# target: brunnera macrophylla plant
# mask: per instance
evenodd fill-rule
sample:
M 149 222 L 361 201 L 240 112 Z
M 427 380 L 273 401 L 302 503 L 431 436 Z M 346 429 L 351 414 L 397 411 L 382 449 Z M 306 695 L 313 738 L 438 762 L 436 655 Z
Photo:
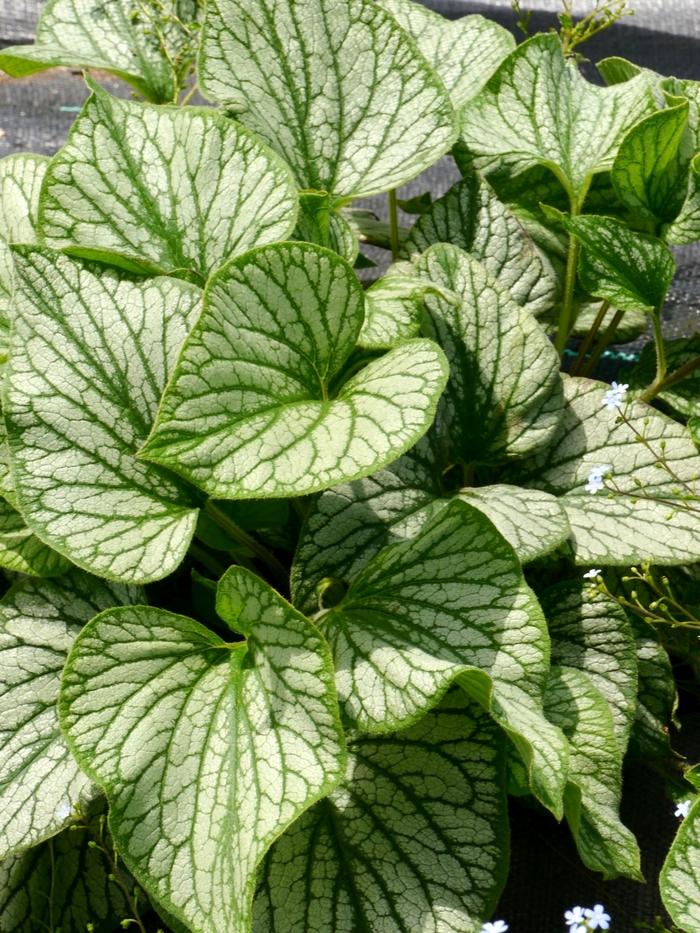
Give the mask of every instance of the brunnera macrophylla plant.
M 3 50 L 0 66 L 15 77 L 60 64 L 111 72 L 133 85 L 132 99 L 114 98 L 89 77 L 89 96 L 63 148 L 51 159 L 22 153 L 0 161 L 0 315 L 3 361 L 0 561 L 9 585 L 0 605 L 0 931 L 168 929 L 201 933 L 343 933 L 358 930 L 476 932 L 490 927 L 508 871 L 507 795 L 527 796 L 569 824 L 583 863 L 606 877 L 641 878 L 638 843 L 619 818 L 623 758 L 668 763 L 676 691 L 660 614 L 627 591 L 632 565 L 688 574 L 700 559 L 700 456 L 687 422 L 699 416 L 697 339 L 665 344 L 659 319 L 675 267 L 668 244 L 700 239 L 698 173 L 700 85 L 666 79 L 619 60 L 600 65 L 609 87 L 589 84 L 557 34 L 534 36 L 518 46 L 506 31 L 476 15 L 450 23 L 411 0 L 210 0 L 206 7 L 167 0 L 50 0 L 33 46 Z M 684 818 L 659 880 L 669 913 L 683 931 L 700 925 L 698 780 L 693 770 L 676 780 Z M 446 195 L 404 203 L 419 216 L 410 230 L 398 224 L 396 189 L 451 152 L 464 176 Z M 651 320 L 656 346 L 625 382 L 611 387 L 589 378 L 607 343 L 632 337 Z M 368 241 L 392 249 L 392 266 L 368 284 L 357 277 Z M 352 201 L 388 192 L 392 221 L 384 226 Z M 568 373 L 561 356 L 571 336 L 583 338 Z M 191 106 L 196 88 L 213 106 Z

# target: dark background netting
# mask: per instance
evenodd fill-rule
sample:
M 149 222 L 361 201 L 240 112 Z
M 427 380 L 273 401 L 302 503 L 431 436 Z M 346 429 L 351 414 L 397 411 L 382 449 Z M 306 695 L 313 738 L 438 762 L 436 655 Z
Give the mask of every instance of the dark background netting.
M 656 885 L 659 869 L 677 826 L 672 807 L 664 796 L 662 782 L 646 770 L 630 766 L 625 776 L 623 818 L 641 841 L 647 886 L 621 881 L 604 884 L 581 865 L 566 828 L 557 826 L 550 816 L 532 810 L 515 800 L 512 805 L 512 875 L 497 914 L 507 919 L 512 933 L 559 933 L 564 930 L 563 911 L 575 904 L 604 903 L 614 918 L 613 933 L 632 933 L 635 921 L 649 921 L 663 913 Z M 593 61 L 609 55 L 621 55 L 660 72 L 700 80 L 700 0 L 631 0 L 637 13 L 588 45 L 585 52 Z M 0 76 L 0 156 L 26 150 L 52 154 L 62 143 L 86 93 L 81 76 L 61 68 L 19 82 Z M 682 336 L 700 332 L 700 250 L 694 246 L 677 250 L 679 269 L 664 316 L 668 336 Z M 0 46 L 32 41 L 42 0 L 0 0 Z M 476 11 L 515 29 L 515 19 L 508 0 L 424 0 L 425 4 L 452 17 Z M 401 191 L 404 197 L 429 189 L 438 194 L 446 190 L 458 174 L 449 159 L 444 161 Z M 700 758 L 700 715 L 687 711 L 683 730 L 675 744 L 693 760 Z M 537 10 L 532 25 L 537 29 L 547 28 L 553 23 L 553 12 L 560 8 L 558 0 L 525 0 L 524 7 Z M 104 78 L 112 93 L 130 94 L 122 83 Z M 373 199 L 372 204 L 379 214 L 384 212 L 384 199 Z M 577 12 L 588 8 L 586 2 L 573 4 Z

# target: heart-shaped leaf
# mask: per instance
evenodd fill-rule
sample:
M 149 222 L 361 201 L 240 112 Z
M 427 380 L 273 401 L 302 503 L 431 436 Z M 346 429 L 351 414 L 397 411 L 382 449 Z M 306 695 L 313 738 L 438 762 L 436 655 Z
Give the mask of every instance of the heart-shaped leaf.
M 181 66 L 185 68 L 193 56 L 192 37 L 186 27 L 197 18 L 197 0 L 166 0 L 161 4 L 135 9 L 131 0 L 49 0 L 42 12 L 38 26 L 35 44 L 5 48 L 0 53 L 0 68 L 13 77 L 22 77 L 56 66 L 103 70 L 127 81 L 148 99 L 160 103 L 172 101 L 177 90 L 174 63 L 184 53 L 185 59 Z
M 467 104 L 463 113 L 462 137 L 478 168 L 487 174 L 507 170 L 512 174 L 518 174 L 535 165 L 543 165 L 555 174 L 569 195 L 571 205 L 580 209 L 594 174 L 611 169 L 622 139 L 633 125 L 656 109 L 648 77 L 643 74 L 624 83 L 606 88 L 591 84 L 582 76 L 576 63 L 565 58 L 559 37 L 555 35 L 538 35 L 521 44 L 502 64 L 479 95 Z
M 536 247 L 518 220 L 496 196 L 490 185 L 476 172 L 468 171 L 464 178 L 450 189 L 443 197 L 435 201 L 427 212 L 416 222 L 402 246 L 403 252 L 413 258 L 435 243 L 449 243 L 463 250 L 482 262 L 490 274 L 503 286 L 508 289 L 513 299 L 538 317 L 550 311 L 555 302 L 558 288 L 556 275 L 550 263 Z
M 62 670 L 72 643 L 82 626 L 98 613 L 111 606 L 144 600 L 138 589 L 109 584 L 76 571 L 56 581 L 26 581 L 16 585 L 4 596 L 0 606 L 0 858 L 20 853 L 57 833 L 73 819 L 75 809 L 82 806 L 95 795 L 95 790 L 73 759 L 60 732 L 56 707 Z
M 274 845 L 262 871 L 256 904 L 255 933 L 287 933 L 292 929 L 313 929 L 319 933 L 362 930 L 474 930 L 494 907 L 507 870 L 507 831 L 502 750 L 497 733 L 482 711 L 458 691 L 452 691 L 438 707 L 409 729 L 380 739 L 364 737 L 351 741 L 346 779 L 330 796 L 301 817 Z M 309 905 L 308 892 L 313 890 L 313 903 Z
M 114 98 L 91 82 L 92 93 L 71 131 L 69 141 L 51 162 L 42 197 L 40 224 L 45 243 L 55 248 L 68 248 L 72 254 L 102 258 L 135 270 L 146 268 L 154 273 L 191 272 L 204 279 L 234 255 L 269 242 L 285 239 L 295 227 L 298 203 L 291 174 L 278 157 L 243 128 L 212 110 L 189 108 L 166 108 Z
M 110 806 L 110 827 L 119 851 L 134 875 L 169 913 L 203 933 L 242 933 L 249 928 L 257 866 L 274 840 L 315 801 L 328 794 L 344 775 L 345 753 L 328 649 L 315 627 L 254 574 L 235 566 L 218 583 L 217 610 L 229 627 L 247 639 L 228 643 L 195 621 L 152 607 L 121 608 L 100 613 L 78 636 L 65 670 L 59 707 L 62 725 L 73 753 L 91 778 L 105 790 Z
M 327 192 L 336 198 L 358 197 L 389 190 L 415 177 L 449 150 L 457 135 L 456 116 L 443 85 L 394 18 L 372 0 L 305 0 L 302 11 L 294 0 L 212 0 L 208 4 L 200 64 L 200 84 L 205 95 L 234 109 L 240 119 L 279 153 L 292 168 L 300 188 Z
M 562 421 L 552 442 L 534 453 L 531 459 L 513 463 L 503 474 L 511 482 L 540 489 L 560 497 L 572 530 L 572 541 L 577 563 L 621 567 L 648 560 L 661 564 L 678 564 L 700 560 L 700 457 L 687 429 L 644 403 L 632 402 L 619 409 L 609 410 L 604 400 L 609 387 L 586 379 L 564 378 L 565 403 Z M 604 487 L 595 493 L 586 491 L 592 469 L 600 471 Z
M 8 368 L 3 407 L 7 426 L 13 482 L 19 507 L 29 527 L 45 542 L 79 566 L 109 579 L 141 583 L 165 577 L 178 566 L 188 547 L 197 520 L 191 490 L 159 468 L 139 462 L 134 455 L 149 432 L 170 369 L 198 309 L 200 293 L 195 287 L 167 278 L 136 282 L 115 272 L 92 270 L 75 260 L 43 249 L 25 249 L 15 257 L 18 277 L 14 317 L 15 347 Z
M 380 0 L 380 5 L 389 12 L 414 40 L 425 58 L 444 83 L 454 105 L 458 109 L 478 93 L 501 62 L 515 47 L 515 42 L 510 32 L 495 22 L 478 15 L 465 16 L 452 21 L 412 0 Z
M 263 247 L 231 262 L 212 279 L 205 293 L 203 313 L 188 338 L 161 405 L 156 425 L 141 456 L 180 472 L 211 495 L 222 498 L 298 497 L 367 474 L 400 456 L 423 435 L 431 423 L 447 377 L 447 365 L 441 350 L 429 340 L 413 340 L 370 363 L 342 385 L 335 382 L 354 347 L 363 319 L 363 291 L 352 269 L 338 255 L 311 244 L 291 243 Z
M 416 721 L 432 708 L 455 680 L 493 715 L 512 739 L 526 763 L 534 791 L 549 808 L 559 814 L 566 773 L 565 742 L 543 717 L 540 697 L 549 661 L 549 641 L 542 611 L 525 582 L 514 551 L 480 512 L 461 502 L 452 502 L 421 528 L 416 538 L 384 548 L 352 581 L 344 599 L 318 621 L 333 650 L 341 709 L 354 728 L 367 733 L 388 733 Z
M 619 804 L 621 793 L 622 755 L 615 737 L 612 713 L 605 699 L 583 671 L 567 667 L 553 667 L 549 677 L 545 699 L 546 712 L 553 722 L 562 728 L 569 741 L 571 750 L 569 782 L 565 798 L 565 814 L 582 860 L 587 867 L 602 872 L 606 880 L 623 875 L 639 881 L 643 880 L 640 870 L 640 856 L 635 837 L 619 820 Z

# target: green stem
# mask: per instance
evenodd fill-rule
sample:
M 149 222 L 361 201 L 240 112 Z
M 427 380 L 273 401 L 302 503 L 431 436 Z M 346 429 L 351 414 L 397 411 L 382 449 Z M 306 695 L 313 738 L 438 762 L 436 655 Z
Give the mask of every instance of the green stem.
M 624 315 L 624 311 L 618 310 L 598 342 L 586 365 L 581 373 L 584 376 L 588 376 L 592 373 L 606 348 L 610 344 L 614 337 L 616 331 Z
M 400 243 L 398 217 L 398 207 L 397 202 L 396 189 L 389 190 L 389 210 L 390 232 L 390 240 L 392 256 L 394 263 L 399 259 L 400 251 Z
M 578 353 L 571 370 L 571 375 L 576 375 L 580 370 L 583 364 L 584 359 L 604 321 L 606 315 L 610 307 L 609 301 L 605 300 L 601 304 L 592 326 L 586 335 L 579 349 Z
M 215 575 L 218 579 L 224 574 L 227 568 L 196 542 L 192 541 L 189 548 L 189 554 Z
M 654 398 L 664 384 L 667 372 L 667 365 L 666 352 L 661 321 L 661 312 L 659 308 L 652 316 L 652 322 L 657 361 L 656 374 L 654 379 L 641 396 L 642 400 L 647 402 Z
M 686 363 L 670 374 L 666 376 L 651 394 L 651 387 L 648 388 L 642 396 L 643 401 L 649 401 L 656 395 L 680 381 L 700 367 L 700 357 L 696 357 Z
M 268 569 L 278 585 L 285 589 L 288 585 L 288 572 L 284 566 L 273 553 L 260 542 L 241 528 L 214 504 L 212 500 L 208 500 L 205 507 L 207 513 L 232 539 L 237 541 L 253 552 Z
M 192 86 L 183 97 L 179 102 L 179 106 L 186 106 L 191 100 L 194 96 L 198 90 L 198 83 L 195 81 Z

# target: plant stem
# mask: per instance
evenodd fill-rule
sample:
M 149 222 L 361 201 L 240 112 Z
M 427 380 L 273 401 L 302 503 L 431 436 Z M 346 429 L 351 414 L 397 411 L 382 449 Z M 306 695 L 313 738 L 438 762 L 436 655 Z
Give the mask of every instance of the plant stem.
M 399 259 L 400 251 L 400 243 L 398 217 L 398 207 L 397 203 L 396 190 L 392 189 L 388 193 L 389 203 L 390 239 L 392 258 L 395 263 Z
M 225 572 L 227 568 L 217 560 L 195 541 L 192 541 L 189 548 L 190 555 L 198 561 L 218 578 L 220 578 Z
M 198 91 L 198 83 L 195 81 L 192 86 L 183 97 L 179 102 L 179 106 L 186 106 Z
M 606 315 L 610 307 L 609 301 L 604 300 L 601 304 L 592 326 L 586 335 L 580 347 L 576 358 L 572 366 L 571 374 L 576 375 L 580 370 L 583 364 L 584 359 L 592 344 L 594 339 L 603 323 Z
M 232 538 L 253 552 L 266 566 L 278 585 L 285 589 L 288 585 L 288 573 L 285 567 L 271 551 L 260 542 L 241 528 L 214 504 L 212 500 L 208 500 L 205 507 L 207 514 Z
M 618 310 L 598 342 L 586 365 L 581 373 L 584 376 L 589 376 L 595 368 L 603 353 L 612 340 L 619 325 L 624 315 L 624 311 Z
M 661 313 L 659 308 L 652 316 L 652 322 L 656 353 L 657 366 L 655 378 L 641 396 L 642 400 L 648 402 L 659 392 L 665 380 L 667 372 L 667 366 L 666 353 L 661 321 Z
M 700 367 L 700 356 L 689 361 L 670 374 L 665 377 L 652 393 L 650 386 L 640 398 L 647 402 L 664 390 L 680 381 Z
M 573 304 L 576 282 L 578 261 L 580 250 L 580 241 L 571 233 L 569 240 L 566 265 L 564 292 L 555 341 L 555 347 L 561 358 L 573 324 Z M 578 203 L 572 197 L 571 204 L 571 217 L 576 217 L 580 213 Z

